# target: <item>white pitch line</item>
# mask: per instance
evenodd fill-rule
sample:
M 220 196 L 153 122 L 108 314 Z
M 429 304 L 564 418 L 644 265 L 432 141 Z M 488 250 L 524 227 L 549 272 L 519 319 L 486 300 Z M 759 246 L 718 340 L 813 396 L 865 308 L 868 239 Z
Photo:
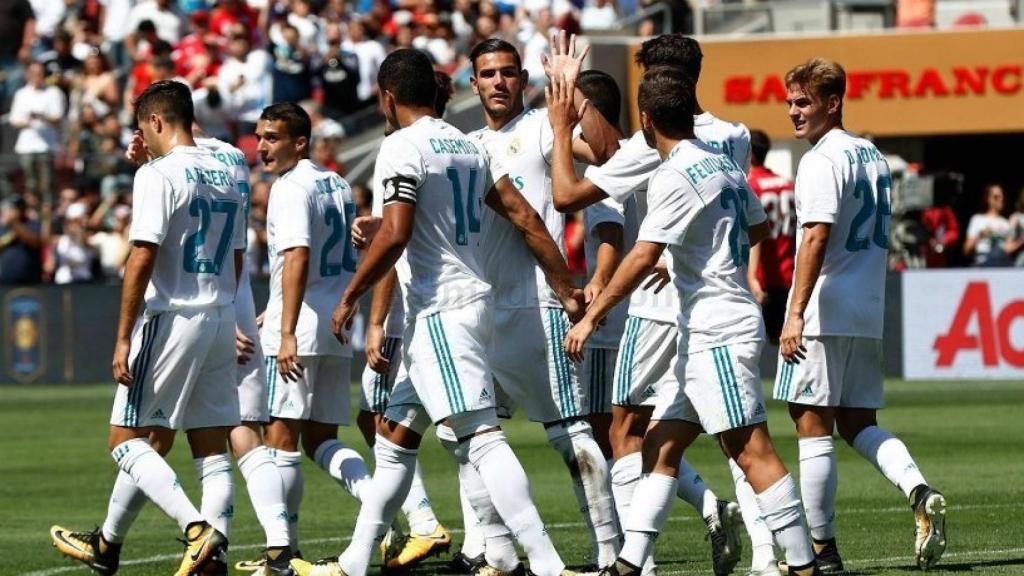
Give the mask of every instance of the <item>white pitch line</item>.
M 128 560 L 121 562 L 121 566 L 147 564 L 180 558 L 180 554 L 162 554 L 148 557 Z M 1024 552 L 1024 548 L 1012 548 L 1010 549 L 969 551 L 944 554 L 943 558 L 964 556 L 972 554 L 993 555 Z M 76 564 L 30 572 L 24 576 L 48 576 L 84 569 L 84 565 Z M 949 511 L 1008 508 L 1020 506 L 1002 503 L 963 505 L 949 507 Z M 907 507 L 890 507 L 886 508 L 840 510 L 839 514 L 886 513 L 907 512 Z M 892 557 L 875 559 L 849 560 L 844 563 L 868 565 L 879 562 L 913 561 L 913 557 Z M 325 538 L 302 540 L 309 544 L 320 544 L 334 542 L 341 543 L 351 540 L 351 536 L 339 538 Z M 545 525 L 547 529 L 568 529 L 585 527 L 584 522 L 576 523 L 554 523 Z M 263 548 L 265 544 L 244 544 L 231 547 L 231 550 L 250 550 Z M 678 516 L 667 519 L 669 523 L 689 522 L 696 519 L 690 516 Z M 667 575 L 701 574 L 703 571 L 692 572 L 681 571 L 677 572 L 660 572 Z M 463 533 L 462 529 L 449 529 L 454 534 Z

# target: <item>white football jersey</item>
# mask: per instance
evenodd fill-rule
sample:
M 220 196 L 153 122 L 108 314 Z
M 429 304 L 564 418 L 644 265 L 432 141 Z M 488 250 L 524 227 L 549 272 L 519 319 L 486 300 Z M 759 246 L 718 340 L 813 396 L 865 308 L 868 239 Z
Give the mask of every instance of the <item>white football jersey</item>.
M 399 201 L 415 205 L 415 226 L 405 252 L 409 275 L 400 279 L 407 319 L 424 317 L 439 311 L 455 309 L 489 296 L 491 288 L 485 281 L 477 260 L 476 252 L 481 223 L 482 199 L 492 184 L 486 153 L 479 145 L 456 128 L 439 119 L 424 117 L 386 137 L 379 150 L 380 162 L 373 178 L 383 191 L 384 207 Z M 494 171 L 497 163 L 491 163 Z
M 637 131 L 633 136 L 622 144 L 617 152 L 604 165 L 588 167 L 584 176 L 618 202 L 623 203 L 630 197 L 636 197 L 639 220 L 643 220 L 648 211 L 646 193 L 649 178 L 662 163 L 657 150 L 647 145 L 642 131 Z M 749 166 L 750 142 L 749 132 L 744 125 L 726 122 L 706 112 L 694 117 L 694 132 L 697 138 L 708 143 L 713 148 L 729 153 L 730 157 L 744 170 Z M 664 322 L 674 322 L 679 305 L 673 290 L 664 289 L 658 294 L 653 289 L 645 289 L 641 286 L 630 297 L 629 315 Z M 665 259 L 669 270 L 673 269 L 670 252 L 666 252 Z
M 296 328 L 298 353 L 305 356 L 324 355 L 352 356 L 351 346 L 341 344 L 331 332 L 331 319 L 334 309 L 356 270 L 356 255 L 351 243 L 351 228 L 355 213 L 351 190 L 347 182 L 336 173 L 320 166 L 304 158 L 293 169 L 277 178 L 271 189 L 267 212 L 267 239 L 271 270 L 270 292 L 261 335 L 264 355 L 277 355 L 280 342 L 283 296 L 282 287 L 285 251 L 291 248 L 305 247 L 309 249 L 308 269 L 304 295 Z
M 404 300 L 401 289 L 402 279 L 409 277 L 409 270 L 404 251 L 395 266 L 399 281 L 394 288 L 391 304 L 384 328 L 385 335 L 391 337 L 402 337 L 405 323 L 405 317 Z M 375 175 L 372 179 L 372 199 L 371 214 L 379 218 L 383 216 L 383 201 L 384 189 L 379 179 Z M 375 163 L 374 174 L 379 173 L 383 156 L 378 154 Z
M 797 221 L 797 263 L 805 223 L 821 222 L 831 224 L 831 232 L 820 274 L 805 311 L 804 336 L 851 336 L 881 338 L 884 318 L 884 299 L 890 214 L 891 174 L 885 158 L 871 142 L 840 129 L 833 129 L 802 157 L 798 168 L 795 186 Z
M 680 352 L 694 353 L 720 346 L 758 340 L 765 336 L 760 307 L 750 293 L 746 280 L 746 268 L 750 247 L 746 229 L 768 219 L 759 201 L 748 188 L 744 172 L 732 159 L 699 140 L 681 141 L 652 177 L 648 193 L 649 211 L 641 226 L 637 241 L 664 243 L 672 256 L 672 278 L 681 306 L 678 317 Z
M 242 219 L 239 223 L 247 233 L 251 204 L 249 177 L 250 171 L 244 153 L 231 144 L 215 138 L 196 138 L 195 142 L 201 148 L 211 151 L 216 158 L 225 166 L 235 179 L 239 193 L 242 195 L 243 209 Z M 253 298 L 249 271 L 248 260 L 244 258 L 236 297 L 236 310 L 241 310 L 240 303 L 249 303 L 247 308 L 252 308 Z
M 596 229 L 599 224 L 610 222 L 623 227 L 623 236 L 622 255 L 628 253 L 635 243 L 640 222 L 637 217 L 635 200 L 629 198 L 624 206 L 609 198 L 584 208 L 584 222 L 586 233 L 584 241 L 588 278 L 592 277 L 596 264 L 599 240 Z M 606 323 L 592 335 L 585 345 L 589 348 L 618 349 L 627 317 L 629 302 L 625 301 L 615 306 L 606 317 Z
M 133 218 L 129 234 L 130 241 L 140 241 L 160 245 L 152 275 L 145 294 L 146 310 L 156 312 L 233 304 L 236 291 L 233 250 L 243 250 L 245 243 L 243 201 L 233 177 L 209 151 L 196 147 L 176 146 L 168 153 L 145 164 L 136 172 L 133 189 Z
M 526 110 L 499 130 L 483 128 L 469 135 L 482 144 L 492 162 L 500 162 L 512 183 L 544 221 L 550 235 L 564 255 L 564 239 L 565 217 L 554 208 L 551 192 L 550 159 L 554 138 L 546 110 Z M 478 253 L 485 280 L 492 286 L 494 307 L 501 309 L 545 307 L 561 307 L 560 302 L 548 284 L 545 276 L 518 229 L 505 218 L 485 205 L 482 210 L 480 245 Z

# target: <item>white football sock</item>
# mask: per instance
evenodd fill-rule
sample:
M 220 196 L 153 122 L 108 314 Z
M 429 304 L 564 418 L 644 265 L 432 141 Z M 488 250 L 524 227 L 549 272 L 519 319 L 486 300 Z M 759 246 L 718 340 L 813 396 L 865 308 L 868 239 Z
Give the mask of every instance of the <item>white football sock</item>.
M 183 533 L 191 523 L 203 522 L 203 517 L 190 501 L 182 489 L 175 473 L 166 462 L 150 445 L 147 439 L 137 438 L 123 442 L 114 448 L 112 455 L 119 468 L 128 474 L 143 493 L 166 514 L 177 522 Z
M 234 488 L 231 461 L 227 454 L 219 454 L 195 459 L 194 464 L 201 486 L 201 505 L 200 510 L 205 519 L 217 530 L 229 537 L 231 522 L 234 512 Z
M 459 450 L 477 470 L 495 507 L 506 525 L 526 552 L 529 559 L 531 571 L 538 576 L 558 576 L 565 567 L 553 545 L 536 508 L 533 503 L 526 474 L 507 442 L 503 432 L 496 431 L 470 437 Z
M 706 485 L 695 469 L 687 462 L 685 458 L 681 458 L 679 465 L 677 496 L 688 503 L 704 518 L 714 515 L 717 511 L 717 497 Z
M 120 544 L 124 542 L 127 534 L 146 502 L 146 496 L 138 487 L 129 475 L 123 471 L 119 471 L 110 496 L 107 514 L 102 527 L 102 535 L 107 542 Z
M 361 500 L 361 491 L 367 486 L 371 478 L 364 460 L 360 454 L 337 439 L 330 439 L 320 444 L 314 452 L 314 460 L 320 468 L 327 472 L 343 489 L 357 500 Z
M 594 545 L 594 560 L 599 567 L 606 567 L 614 562 L 618 554 L 620 536 L 615 516 L 614 501 L 609 490 L 609 474 L 603 454 L 594 438 L 589 422 L 581 421 L 567 425 L 557 425 L 546 428 L 549 442 L 559 454 L 569 469 L 576 498 L 586 524 L 591 533 L 591 540 Z
M 835 458 L 833 438 L 830 436 L 799 438 L 799 465 L 801 494 L 809 530 L 812 538 L 820 541 L 835 538 L 834 518 L 838 476 Z
M 407 497 L 402 505 L 402 510 L 408 521 L 411 534 L 416 535 L 428 535 L 433 533 L 437 528 L 439 524 L 433 510 L 422 479 L 422 467 L 417 459 L 413 480 Z
M 853 445 L 854 449 L 870 462 L 891 482 L 903 491 L 905 495 L 909 499 L 913 489 L 920 485 L 927 483 L 903 442 L 886 430 L 876 426 L 870 426 L 861 431 L 854 440 Z
M 468 558 L 475 558 L 484 553 L 484 537 L 479 524 L 479 521 L 467 496 L 465 488 L 460 480 L 460 501 L 463 517 L 464 533 L 464 537 L 461 549 L 461 553 Z M 440 437 L 440 432 L 444 427 L 437 427 Z M 452 442 L 458 442 L 454 438 Z
M 737 501 L 740 507 L 745 526 L 751 541 L 752 553 L 751 566 L 753 570 L 760 570 L 775 562 L 774 542 L 772 534 L 765 523 L 756 496 L 745 475 L 734 459 L 729 459 L 729 465 L 734 481 Z
M 633 497 L 628 517 L 625 524 L 625 541 L 619 559 L 637 567 L 642 567 L 648 558 L 652 555 L 655 541 L 670 513 L 678 483 L 675 477 L 653 473 L 642 476 Z
M 617 515 L 625 535 L 625 525 L 629 517 L 631 503 L 637 486 L 640 480 L 642 468 L 642 452 L 634 452 L 616 459 L 612 465 L 611 472 L 612 491 L 615 503 Z M 653 553 L 648 555 L 643 566 L 642 574 L 650 574 L 656 570 Z
M 281 547 L 290 545 L 288 515 L 283 483 L 279 472 L 266 447 L 260 446 L 244 454 L 238 461 L 238 466 L 245 480 L 251 503 L 259 521 L 265 532 L 267 547 Z
M 299 513 L 304 493 L 304 479 L 302 469 L 302 456 L 300 452 L 293 452 L 271 449 L 271 453 L 283 484 L 288 514 L 289 537 L 290 545 L 293 551 L 298 550 L 299 542 Z
M 373 554 L 406 497 L 414 474 L 418 450 L 400 447 L 378 434 L 374 443 L 375 463 L 375 471 L 372 481 L 362 492 L 362 502 L 350 544 L 337 560 L 345 573 L 352 576 L 360 576 L 366 574 Z
M 815 561 L 805 525 L 797 486 L 791 475 L 787 474 L 769 488 L 756 496 L 766 524 L 771 531 L 778 546 L 784 551 L 787 563 L 792 567 L 802 567 Z

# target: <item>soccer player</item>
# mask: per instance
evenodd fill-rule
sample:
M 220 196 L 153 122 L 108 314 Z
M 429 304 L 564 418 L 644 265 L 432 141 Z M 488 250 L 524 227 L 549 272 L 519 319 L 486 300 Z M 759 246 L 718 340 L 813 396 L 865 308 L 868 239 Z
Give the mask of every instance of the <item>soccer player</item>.
M 258 151 L 266 171 L 278 176 L 271 189 L 267 212 L 267 231 L 271 270 L 270 296 L 264 316 L 261 336 L 263 351 L 267 358 L 268 398 L 270 422 L 266 429 L 266 442 L 273 450 L 284 483 L 289 519 L 290 544 L 294 552 L 298 545 L 298 516 L 304 489 L 299 448 L 300 441 L 305 453 L 357 500 L 370 479 L 363 457 L 337 439 L 338 427 L 349 423 L 351 347 L 335 339 L 327 319 L 339 294 L 345 290 L 356 268 L 356 256 L 349 237 L 355 211 L 350 187 L 339 175 L 311 162 L 308 157 L 311 126 L 310 117 L 295 103 L 280 103 L 265 108 L 257 125 Z
M 134 103 L 145 146 L 155 158 L 137 171 L 133 193 L 132 251 L 126 264 L 113 366 L 117 389 L 111 417 L 110 448 L 120 470 L 158 507 L 177 522 L 185 534 L 186 548 L 177 574 L 184 576 L 207 569 L 210 562 L 221 558 L 227 549 L 227 538 L 187 499 L 172 469 L 152 447 L 150 437 L 169 449 L 176 429 L 185 428 L 195 459 L 224 458 L 228 431 L 240 422 L 236 375 L 234 301 L 244 249 L 243 200 L 232 175 L 211 153 L 196 146 L 192 135 L 193 109 L 189 87 L 174 81 L 160 81 L 149 86 Z M 50 532 L 59 550 L 107 574 L 118 568 L 102 563 L 103 548 L 117 548 L 115 535 L 94 533 L 88 542 L 55 526 Z
M 335 333 L 342 338 L 344 325 L 350 322 L 359 298 L 390 271 L 403 253 L 407 267 L 398 268 L 407 317 L 403 338 L 403 363 L 410 377 L 396 382 L 375 442 L 376 468 L 359 513 L 351 544 L 337 560 L 313 564 L 295 559 L 291 564 L 301 575 L 365 575 L 374 544 L 380 539 L 408 491 L 422 434 L 431 422 L 446 422 L 447 438 L 443 443 L 463 469 L 476 471 L 485 502 L 490 502 L 530 557 L 531 570 L 539 576 L 570 575 L 553 547 L 530 495 L 528 481 L 497 422 L 493 384 L 486 354 L 491 335 L 490 287 L 483 281 L 475 256 L 481 201 L 506 213 L 522 232 L 567 310 L 575 320 L 581 312 L 582 295 L 572 287 L 570 275 L 561 254 L 537 215 L 495 163 L 490 164 L 500 182 L 492 187 L 482 149 L 453 127 L 434 116 L 434 75 L 428 58 L 418 50 L 404 49 L 391 53 L 379 68 L 380 103 L 389 124 L 399 129 L 386 138 L 378 155 L 384 160 L 374 178 L 383 184 L 383 219 L 360 268 L 336 307 L 333 319 Z
M 258 344 L 258 329 L 247 265 L 244 259 L 235 300 L 237 375 L 241 425 L 232 429 L 228 438 L 230 447 L 245 480 L 253 507 L 266 534 L 267 546 L 263 558 L 255 563 L 239 562 L 239 569 L 254 569 L 267 564 L 271 574 L 287 572 L 290 553 L 283 487 L 276 467 L 260 436 L 260 426 L 268 421 L 265 392 L 266 379 L 262 354 Z M 127 474 L 119 474 L 115 482 L 103 527 L 96 535 L 89 533 L 88 539 L 99 537 L 91 546 L 94 569 L 107 574 L 116 572 L 123 541 L 146 501 L 145 496 Z M 230 464 L 224 454 L 196 459 L 195 464 L 202 488 L 201 512 L 207 517 L 215 518 L 215 527 L 228 537 L 234 502 Z M 244 214 L 248 214 L 249 169 L 243 153 L 226 142 L 206 136 L 197 124 L 193 124 L 192 130 L 196 145 L 210 151 L 233 175 L 244 202 Z M 128 160 L 140 166 L 149 159 L 140 132 L 134 136 L 126 154 Z M 156 444 L 155 449 L 164 455 L 170 447 Z M 77 537 L 85 538 L 85 532 Z
M 780 340 L 780 359 L 773 397 L 788 402 L 799 440 L 801 488 L 815 551 L 824 572 L 843 572 L 843 564 L 836 545 L 834 519 L 837 473 L 832 436 L 834 427 L 842 438 L 905 494 L 916 518 L 915 561 L 924 570 L 937 564 L 945 548 L 945 497 L 928 485 L 903 442 L 877 424 L 877 410 L 883 407 L 882 338 L 892 177 L 885 159 L 873 144 L 844 130 L 842 119 L 846 75 L 839 63 L 814 58 L 793 68 L 786 76 L 788 112 L 798 138 L 805 139 L 814 147 L 801 158 L 796 179 L 797 246 L 795 276 Z
M 613 491 L 620 521 L 628 516 L 628 507 L 641 473 L 641 448 L 658 387 L 675 379 L 672 364 L 676 355 L 676 332 L 675 311 L 680 307 L 673 291 L 662 289 L 668 281 L 667 267 L 671 256 L 665 253 L 665 262 L 656 267 L 657 276 L 649 280 L 631 296 L 628 319 L 616 362 L 613 398 L 611 439 L 615 462 L 611 469 Z M 575 109 L 584 107 L 580 94 L 574 106 L 565 108 L 574 118 L 568 119 L 549 111 L 555 133 L 555 145 L 552 157 L 553 200 L 560 211 L 573 211 L 611 197 L 622 207 L 634 199 L 639 222 L 647 212 L 646 190 L 649 177 L 661 162 L 657 152 L 648 145 L 641 130 L 623 144 L 605 164 L 588 167 L 583 178 L 578 181 L 571 157 L 571 134 L 576 121 Z M 729 574 L 739 560 L 741 543 L 738 533 L 740 515 L 735 504 L 719 500 L 690 465 L 683 460 L 680 464 L 678 495 L 696 509 L 707 525 L 715 574 Z M 771 535 L 760 519 L 756 500 L 740 468 L 730 461 L 737 494 L 753 547 L 752 570 L 757 576 L 777 574 Z M 680 34 L 668 34 L 646 41 L 636 56 L 637 63 L 646 69 L 660 64 L 681 67 L 693 78 L 699 78 L 703 55 L 696 41 Z M 729 151 L 736 164 L 742 167 L 747 163 L 747 128 L 719 120 L 695 103 L 694 133 L 717 150 Z M 654 568 L 652 559 L 645 568 L 645 574 Z
M 751 167 L 748 174 L 748 184 L 761 202 L 768 216 L 771 227 L 770 235 L 762 242 L 751 248 L 748 270 L 748 283 L 755 298 L 761 304 L 768 336 L 772 342 L 777 343 L 782 329 L 788 292 L 791 285 L 794 265 L 796 224 L 795 201 L 792 181 L 773 172 L 763 164 L 772 142 L 763 131 L 755 130 L 751 132 Z
M 758 367 L 764 334 L 760 310 L 746 286 L 744 269 L 750 248 L 767 234 L 766 213 L 746 189 L 744 173 L 738 163 L 694 136 L 695 87 L 689 75 L 679 67 L 661 66 L 647 69 L 640 85 L 638 99 L 644 137 L 664 161 L 651 178 L 647 196 L 648 208 L 634 247 L 620 265 L 611 281 L 566 339 L 566 350 L 575 360 L 582 357 L 583 345 L 603 317 L 650 275 L 667 247 L 672 253 L 672 280 L 679 299 L 676 379 L 664 382 L 657 388 L 655 406 L 644 442 L 644 471 L 625 522 L 626 538 L 617 564 L 601 573 L 611 575 L 639 574 L 669 513 L 679 483 L 676 476 L 683 451 L 702 431 L 716 436 L 726 456 L 737 461 L 757 495 L 762 515 L 788 559 L 790 574 L 809 575 L 817 572 L 807 537 L 796 484 L 776 454 L 768 433 Z M 550 90 L 564 101 L 573 99 L 567 87 L 556 78 Z
M 400 294 L 395 288 L 398 278 L 393 272 L 377 283 L 367 320 L 366 343 L 367 364 L 362 375 L 362 391 L 357 423 L 369 447 L 373 447 L 377 427 L 383 418 L 391 391 L 397 379 L 408 378 L 402 367 L 402 333 L 405 322 L 404 305 Z M 384 562 L 387 570 L 408 570 L 430 556 L 447 551 L 451 544 L 451 533 L 437 520 L 423 482 L 421 466 L 417 459 L 413 480 L 402 508 L 409 524 L 410 534 L 404 539 L 395 523 L 382 542 Z M 379 181 L 374 180 L 372 216 L 356 219 L 352 240 L 358 249 L 365 249 L 367 239 L 361 235 L 375 233 L 379 226 L 382 213 L 384 191 Z M 443 117 L 452 89 L 451 78 L 443 72 L 435 71 L 436 94 L 433 109 L 438 118 Z M 386 124 L 385 137 L 394 130 Z M 375 169 L 382 164 L 382 158 L 378 155 Z
M 588 421 L 588 401 L 573 366 L 561 346 L 569 325 L 565 312 L 519 230 L 496 210 L 486 206 L 478 218 L 481 234 L 478 256 L 484 279 L 491 285 L 494 313 L 494 334 L 489 354 L 490 366 L 497 384 L 519 406 L 523 407 L 529 420 L 543 424 L 548 440 L 570 471 L 577 502 L 590 531 L 594 550 L 593 560 L 598 568 L 610 565 L 616 557 L 620 538 L 610 491 L 607 463 Z M 525 110 L 523 95 L 529 79 L 515 47 L 500 39 L 487 39 L 474 46 L 469 56 L 474 69 L 470 84 L 482 103 L 486 127 L 469 134 L 487 150 L 489 158 L 501 164 L 516 189 L 544 221 L 548 232 L 558 246 L 563 246 L 565 217 L 552 206 L 549 168 L 553 136 L 545 109 Z

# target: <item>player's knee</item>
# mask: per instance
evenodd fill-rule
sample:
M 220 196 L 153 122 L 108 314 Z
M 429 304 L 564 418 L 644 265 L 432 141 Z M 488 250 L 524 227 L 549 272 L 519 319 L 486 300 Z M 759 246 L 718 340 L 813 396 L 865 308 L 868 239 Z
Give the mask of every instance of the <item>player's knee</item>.
M 494 431 L 500 431 L 500 428 L 495 410 L 491 408 L 489 409 L 476 410 L 452 415 L 447 418 L 447 423 L 452 429 L 456 435 L 461 441 L 479 434 Z
M 852 446 L 857 436 L 866 428 L 877 425 L 874 414 L 864 414 L 856 413 L 854 414 L 841 414 L 837 416 L 836 423 L 836 427 L 839 434 L 848 445 Z
M 380 419 L 378 414 L 361 410 L 357 416 L 356 423 L 367 445 L 373 447 L 374 441 L 377 431 L 378 421 Z

